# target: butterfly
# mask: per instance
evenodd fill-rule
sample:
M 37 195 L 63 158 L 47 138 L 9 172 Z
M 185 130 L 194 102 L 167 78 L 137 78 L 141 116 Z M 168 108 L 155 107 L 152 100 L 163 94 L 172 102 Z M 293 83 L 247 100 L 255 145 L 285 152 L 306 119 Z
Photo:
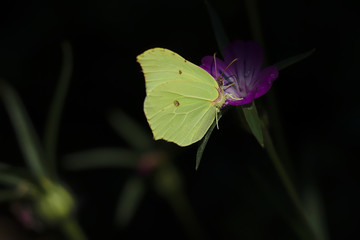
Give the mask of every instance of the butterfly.
M 227 97 L 233 97 L 223 93 L 223 81 L 218 81 L 212 77 L 209 73 L 200 67 L 186 60 L 181 56 L 170 50 L 162 48 L 152 48 L 137 56 L 137 61 L 141 65 L 145 79 L 146 89 L 146 97 L 144 103 L 144 110 L 146 117 L 154 136 L 154 140 L 163 139 L 177 144 L 180 146 L 188 146 L 202 139 L 218 115 Z

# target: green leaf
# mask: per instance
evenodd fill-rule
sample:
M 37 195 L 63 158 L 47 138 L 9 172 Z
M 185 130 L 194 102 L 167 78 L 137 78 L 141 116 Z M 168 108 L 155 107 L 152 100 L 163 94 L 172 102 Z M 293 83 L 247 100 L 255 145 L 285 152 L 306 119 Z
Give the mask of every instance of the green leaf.
M 18 188 L 22 186 L 24 188 L 33 190 L 37 188 L 36 186 L 38 183 L 32 174 L 28 171 L 24 169 L 10 167 L 5 169 L 0 169 L 0 184 L 11 187 L 15 187 Z
M 64 164 L 67 169 L 73 170 L 77 170 L 103 168 L 109 168 L 113 167 L 122 168 L 135 168 L 137 165 L 141 155 L 133 151 L 129 150 L 120 148 L 99 148 L 71 154 L 64 157 Z
M 153 148 L 154 142 L 153 140 L 143 126 L 139 124 L 133 119 L 124 112 L 120 110 L 116 110 L 111 112 L 109 118 L 110 123 L 117 133 L 122 137 L 135 149 L 143 152 L 148 151 Z
M 0 170 L 5 169 L 10 167 L 10 165 L 6 164 L 0 162 Z
M 24 157 L 26 160 L 33 174 L 39 179 L 46 177 L 49 174 L 45 171 L 44 164 L 44 153 L 41 147 L 39 139 L 26 112 L 25 108 L 16 92 L 4 81 L 0 81 L 0 94 L 4 101 L 5 106 L 10 117 L 11 123 L 12 123 L 21 149 Z
M 264 147 L 264 142 L 262 128 L 261 120 L 260 119 L 254 102 L 253 101 L 249 107 L 242 107 L 244 114 L 246 120 L 252 133 L 255 137 L 261 146 Z
M 5 202 L 6 202 L 19 199 L 20 197 L 19 193 L 17 191 L 11 190 L 1 190 L 0 193 L 0 203 Z
M 68 41 L 64 41 L 62 44 L 63 59 L 62 62 L 62 68 L 57 86 L 55 90 L 54 96 L 51 103 L 45 126 L 44 135 L 44 146 L 47 156 L 47 163 L 50 174 L 55 177 L 56 173 L 56 166 L 55 161 L 57 141 L 61 115 L 72 73 L 73 61 L 71 47 L 70 43 Z
M 199 166 L 204 151 L 208 141 L 214 129 L 217 124 L 215 120 L 205 135 L 199 147 L 198 148 L 196 156 L 196 164 L 195 169 L 197 170 Z M 221 118 L 222 116 L 220 113 L 218 116 L 218 122 Z
M 133 219 L 140 202 L 145 192 L 145 185 L 142 179 L 138 177 L 134 176 L 127 181 L 119 197 L 116 210 L 115 219 L 115 223 L 120 226 L 124 227 L 128 226 L 131 220 Z
M 297 55 L 286 59 L 275 64 L 277 67 L 279 71 L 284 69 L 306 58 L 313 54 L 315 52 L 315 48 L 311 50 L 304 53 L 300 54 Z
M 17 186 L 27 182 L 25 178 L 22 177 L 12 173 L 8 172 L 0 171 L 0 183 L 4 185 L 13 186 Z
M 215 10 L 212 6 L 208 1 L 205 1 L 210 18 L 213 30 L 214 30 L 215 37 L 217 41 L 219 49 L 223 56 L 224 50 L 229 43 L 229 41 L 227 35 L 220 19 L 220 18 Z

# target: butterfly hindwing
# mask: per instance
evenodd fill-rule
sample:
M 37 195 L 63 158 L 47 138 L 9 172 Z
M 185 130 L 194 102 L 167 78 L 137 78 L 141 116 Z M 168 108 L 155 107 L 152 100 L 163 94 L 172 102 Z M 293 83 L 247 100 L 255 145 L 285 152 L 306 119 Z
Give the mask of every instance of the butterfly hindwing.
M 155 139 L 164 139 L 176 143 L 181 146 L 187 146 L 199 140 L 203 137 L 215 118 L 216 111 L 216 107 L 208 100 L 191 96 L 186 89 L 182 90 L 182 94 L 170 92 L 167 89 L 184 85 L 180 82 L 173 82 L 161 85 L 153 89 L 151 93 L 146 98 L 144 104 L 145 115 L 147 116 L 149 124 L 153 132 Z

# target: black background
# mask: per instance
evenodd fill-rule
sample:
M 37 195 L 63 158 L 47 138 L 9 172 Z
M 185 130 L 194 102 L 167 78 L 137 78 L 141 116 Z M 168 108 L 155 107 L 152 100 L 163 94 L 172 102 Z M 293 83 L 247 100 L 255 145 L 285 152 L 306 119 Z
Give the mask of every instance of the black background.
M 96 147 L 128 147 L 127 143 L 114 132 L 107 120 L 109 109 L 120 108 L 141 124 L 148 127 L 142 107 L 145 95 L 144 80 L 135 56 L 150 48 L 159 47 L 169 48 L 195 64 L 200 64 L 201 57 L 219 52 L 205 4 L 201 1 L 154 1 L 136 0 L 127 2 L 114 0 L 98 1 L 92 0 L 51 2 L 29 1 L 2 1 L 0 8 L 0 77 L 7 80 L 19 93 L 39 134 L 43 133 L 45 119 L 61 68 L 61 41 L 68 40 L 73 48 L 74 70 L 61 121 L 58 151 L 59 169 L 62 179 L 74 193 L 78 202 L 77 214 L 81 225 L 91 239 L 139 239 L 145 234 L 149 237 L 183 239 L 187 237 L 167 202 L 149 187 L 129 228 L 121 229 L 113 225 L 113 215 L 118 195 L 126 179 L 134 174 L 134 170 L 108 169 L 74 172 L 68 171 L 61 165 L 61 157 L 69 153 Z M 300 193 L 310 186 L 317 188 L 325 218 L 325 228 L 330 239 L 347 239 L 354 233 L 358 235 L 358 171 L 357 167 L 360 129 L 358 60 L 359 50 L 359 7 L 356 1 L 259 1 L 258 6 L 268 62 L 272 64 L 316 47 L 315 53 L 307 59 L 281 71 L 270 92 L 275 98 L 290 160 L 285 163 Z M 220 131 L 214 131 L 207 147 L 199 171 L 194 170 L 196 145 L 182 149 L 164 144 L 166 148 L 175 149 L 174 162 L 184 179 L 187 193 L 196 215 L 203 227 L 207 239 L 296 239 L 284 213 L 293 209 L 268 157 L 252 136 L 243 130 L 235 111 L 231 110 L 220 120 Z M 222 20 L 230 40 L 251 40 L 252 36 L 244 1 L 211 1 Z M 0 110 L 0 141 L 1 161 L 17 166 L 25 166 L 5 109 L 1 103 Z M 21 230 L 20 224 L 12 216 L 6 204 L 1 204 L 2 217 Z M 255 101 L 270 116 L 275 113 L 267 111 L 267 96 Z M 38 237 L 44 234 L 22 229 L 29 236 Z M 56 233 L 49 232 L 44 235 L 54 238 Z

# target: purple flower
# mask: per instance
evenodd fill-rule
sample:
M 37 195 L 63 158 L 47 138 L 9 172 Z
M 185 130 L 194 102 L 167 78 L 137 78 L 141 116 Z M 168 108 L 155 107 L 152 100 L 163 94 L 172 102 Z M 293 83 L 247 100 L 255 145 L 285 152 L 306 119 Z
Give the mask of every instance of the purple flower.
M 240 41 L 239 40 L 228 45 L 224 52 L 224 61 L 215 57 L 215 63 L 213 56 L 207 56 L 203 58 L 201 67 L 211 74 L 220 84 L 223 84 L 223 92 L 229 96 L 223 106 L 230 105 L 241 105 L 250 103 L 255 99 L 265 94 L 270 89 L 273 82 L 278 76 L 278 71 L 276 66 L 271 66 L 261 69 L 261 67 L 263 60 L 263 53 L 261 47 L 258 43 L 251 41 Z M 220 83 L 221 79 L 223 79 L 224 83 Z

